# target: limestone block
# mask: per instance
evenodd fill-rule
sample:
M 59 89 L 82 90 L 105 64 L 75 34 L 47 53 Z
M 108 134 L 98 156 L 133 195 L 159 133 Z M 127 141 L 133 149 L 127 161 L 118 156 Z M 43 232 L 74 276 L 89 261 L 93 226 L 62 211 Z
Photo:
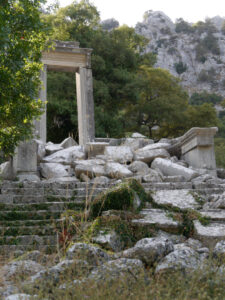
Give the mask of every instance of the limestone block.
M 225 239 L 225 224 L 217 223 L 209 223 L 211 224 L 205 226 L 200 223 L 198 220 L 194 221 L 194 237 L 201 241 L 202 242 L 204 246 L 211 248 L 215 246 L 217 242 Z
M 181 190 L 161 190 L 155 191 L 152 195 L 153 202 L 158 205 L 167 207 L 170 206 L 174 208 L 179 208 L 180 210 L 195 209 L 199 208 L 199 204 L 198 204 L 193 196 L 189 191 L 190 190 L 185 190 L 179 189 Z
M 135 161 L 129 165 L 128 168 L 129 170 L 135 174 L 141 174 L 145 175 L 149 172 L 149 168 L 147 164 L 141 161 Z
M 110 163 L 106 163 L 105 170 L 108 177 L 113 178 L 119 179 L 122 178 L 127 177 L 131 177 L 133 174 L 127 167 L 118 163 L 114 162 Z
M 84 150 L 82 146 L 75 146 L 64 149 L 60 151 L 58 151 L 49 156 L 45 157 L 43 160 L 43 162 L 50 163 L 55 163 L 70 164 L 75 160 L 80 159 L 84 159 L 85 157 L 85 155 Z
M 71 137 L 69 137 L 65 139 L 60 145 L 60 147 L 64 148 L 65 149 L 73 146 L 77 146 L 78 145 L 76 141 Z
M 86 151 L 88 159 L 89 158 L 96 157 L 98 155 L 103 155 L 106 147 L 109 146 L 109 143 L 103 142 L 90 142 L 92 143 L 87 143 L 85 147 L 85 151 Z
M 198 252 L 187 246 L 184 246 L 179 249 L 177 249 L 169 254 L 163 258 L 157 266 L 155 271 L 156 275 L 158 273 L 168 273 L 168 271 L 173 270 L 178 270 L 176 269 L 183 270 L 194 270 L 198 268 L 201 262 L 200 256 Z
M 133 154 L 130 147 L 124 146 L 109 146 L 105 148 L 105 153 L 103 153 L 107 156 L 108 160 L 112 160 L 116 162 L 123 163 L 132 162 L 133 158 Z
M 154 149 L 152 150 L 144 149 L 149 146 L 147 146 L 143 148 L 136 151 L 135 154 L 135 160 L 142 161 L 146 163 L 151 163 L 154 159 L 159 157 L 162 158 L 169 158 L 170 156 L 166 149 Z
M 69 171 L 69 166 L 66 166 L 59 163 L 41 163 L 40 166 L 41 170 L 41 174 L 44 178 L 48 179 L 53 178 L 66 177 L 70 175 L 68 171 Z
M 145 138 L 147 137 L 139 133 L 133 133 L 131 136 L 131 138 Z
M 156 158 L 152 163 L 151 167 L 155 169 L 156 168 L 160 169 L 160 171 L 164 174 L 162 175 L 171 176 L 175 176 L 180 175 L 184 177 L 187 181 L 189 181 L 198 176 L 199 174 L 193 170 L 190 169 L 177 164 L 172 162 L 169 160 L 161 158 Z
M 81 160 L 80 163 L 77 161 L 75 162 L 76 166 L 75 167 L 75 173 L 78 178 L 79 178 L 82 173 L 86 175 L 90 178 L 96 177 L 99 176 L 104 176 L 106 175 L 105 168 L 105 161 L 97 159 L 93 159 L 89 160 Z
M 38 148 L 37 157 L 38 163 L 41 162 L 41 161 L 46 154 L 45 146 L 46 146 L 44 142 L 41 140 L 39 140 L 35 139 L 36 144 L 37 142 Z
M 13 179 L 13 175 L 12 162 L 8 161 L 9 162 L 2 163 L 0 166 L 0 178 L 4 180 L 11 180 Z
M 56 152 L 65 149 L 58 144 L 56 144 L 50 143 L 52 144 L 47 144 L 45 148 L 47 156 L 48 155 L 50 155 Z
M 107 232 L 104 230 L 100 230 L 97 236 L 93 237 L 92 240 L 93 242 L 98 244 L 104 248 L 115 252 L 121 251 L 123 247 L 123 244 L 119 235 L 114 231 Z
M 150 144 L 145 146 L 145 147 L 142 148 L 143 152 L 145 150 L 149 150 L 162 149 L 166 149 L 170 147 L 170 144 L 168 143 L 153 143 L 155 144 Z
M 34 139 L 28 142 L 23 142 L 17 147 L 15 157 L 14 155 L 13 162 L 13 167 L 16 173 L 33 172 L 37 172 L 37 154 L 38 146 Z
M 143 182 L 162 182 L 163 180 L 162 181 L 162 177 L 156 170 L 150 169 L 149 170 L 147 174 L 143 176 Z
M 158 237 L 156 238 L 144 238 L 137 242 L 133 248 L 130 248 L 122 252 L 122 256 L 128 258 L 132 258 L 139 259 L 144 263 L 150 266 L 154 265 L 153 264 L 161 259 L 172 251 L 173 251 L 174 247 L 173 248 L 173 243 L 167 239 Z

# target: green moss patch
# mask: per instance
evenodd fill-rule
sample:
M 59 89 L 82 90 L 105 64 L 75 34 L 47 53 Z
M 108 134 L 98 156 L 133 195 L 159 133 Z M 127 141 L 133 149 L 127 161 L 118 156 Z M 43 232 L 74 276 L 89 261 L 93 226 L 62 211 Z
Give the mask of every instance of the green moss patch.
M 111 210 L 127 210 L 135 212 L 140 211 L 143 207 L 145 202 L 150 201 L 150 197 L 145 191 L 141 184 L 136 180 L 132 179 L 119 184 L 103 193 L 99 194 L 94 200 L 91 204 L 90 211 L 92 217 L 96 217 L 101 215 L 102 211 Z M 138 197 L 141 205 L 136 206 L 136 200 Z

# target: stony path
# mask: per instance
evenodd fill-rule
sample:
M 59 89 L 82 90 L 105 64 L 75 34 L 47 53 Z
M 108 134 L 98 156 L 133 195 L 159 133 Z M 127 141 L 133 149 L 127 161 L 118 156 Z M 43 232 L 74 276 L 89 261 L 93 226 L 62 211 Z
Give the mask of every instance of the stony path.
M 61 216 L 64 211 L 69 210 L 79 210 L 84 209 L 86 201 L 90 201 L 95 196 L 99 193 L 104 191 L 112 185 L 97 185 L 78 182 L 64 183 L 32 183 L 4 182 L 0 187 L 0 254 L 7 254 L 12 251 L 40 249 L 46 248 L 46 251 L 50 251 L 55 250 L 58 242 L 58 235 L 62 230 Z M 194 222 L 196 237 L 202 241 L 209 240 L 208 244 L 212 243 L 216 240 L 225 239 L 225 209 L 218 208 L 213 210 L 210 207 L 204 208 L 205 203 L 214 203 L 217 198 L 222 197 L 225 189 L 224 185 L 209 184 L 203 183 L 199 184 L 195 184 L 189 182 L 177 183 L 153 183 L 143 184 L 146 191 L 151 192 L 154 204 L 159 207 L 147 207 L 140 213 L 141 218 L 133 221 L 142 226 L 154 225 L 156 228 L 175 233 L 179 232 L 179 222 L 173 219 L 173 210 L 179 209 L 180 210 L 193 209 L 198 210 L 203 217 L 207 216 L 211 218 L 210 224 L 203 226 L 199 221 Z

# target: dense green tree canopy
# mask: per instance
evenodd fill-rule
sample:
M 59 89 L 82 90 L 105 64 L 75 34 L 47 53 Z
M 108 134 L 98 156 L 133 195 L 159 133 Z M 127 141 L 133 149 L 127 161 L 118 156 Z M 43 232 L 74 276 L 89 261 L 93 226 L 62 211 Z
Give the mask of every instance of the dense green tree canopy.
M 32 129 L 31 125 L 33 118 L 40 115 L 41 104 L 37 99 L 39 84 L 39 73 L 41 66 L 40 62 L 41 52 L 43 48 L 45 37 L 42 24 L 40 20 L 40 14 L 39 12 L 41 1 L 29 0 L 8 0 L 6 1 L 1 1 L 0 8 L 0 102 L 0 150 L 3 150 L 5 154 L 12 154 L 19 141 L 31 135 Z

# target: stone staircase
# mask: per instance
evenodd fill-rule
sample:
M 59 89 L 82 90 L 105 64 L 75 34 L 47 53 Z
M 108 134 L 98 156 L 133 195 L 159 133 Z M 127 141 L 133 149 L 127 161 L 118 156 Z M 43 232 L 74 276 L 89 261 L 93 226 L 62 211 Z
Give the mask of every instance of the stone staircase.
M 12 252 L 21 250 L 24 251 L 39 249 L 45 250 L 49 252 L 56 250 L 60 233 L 62 224 L 61 218 L 63 213 L 67 210 L 80 210 L 84 209 L 86 201 L 91 199 L 98 194 L 106 190 L 113 185 L 89 184 L 78 182 L 56 182 L 52 183 L 46 182 L 33 183 L 29 182 L 3 182 L 0 186 L 0 255 L 7 255 Z M 216 195 L 221 195 L 225 189 L 225 185 L 211 184 L 193 184 L 190 182 L 167 183 L 154 183 L 142 184 L 147 192 L 162 191 L 180 190 L 193 191 L 203 198 L 208 201 Z M 224 239 L 225 237 L 225 211 L 217 210 L 208 210 L 201 213 L 208 215 L 212 215 L 211 226 L 215 223 L 224 226 Z M 154 210 L 150 207 L 146 207 L 141 213 L 151 219 L 152 224 L 155 224 L 159 229 L 163 229 L 163 225 L 159 224 L 159 216 L 160 210 Z M 177 225 L 171 224 L 172 227 Z M 221 232 L 216 233 L 221 234 Z

